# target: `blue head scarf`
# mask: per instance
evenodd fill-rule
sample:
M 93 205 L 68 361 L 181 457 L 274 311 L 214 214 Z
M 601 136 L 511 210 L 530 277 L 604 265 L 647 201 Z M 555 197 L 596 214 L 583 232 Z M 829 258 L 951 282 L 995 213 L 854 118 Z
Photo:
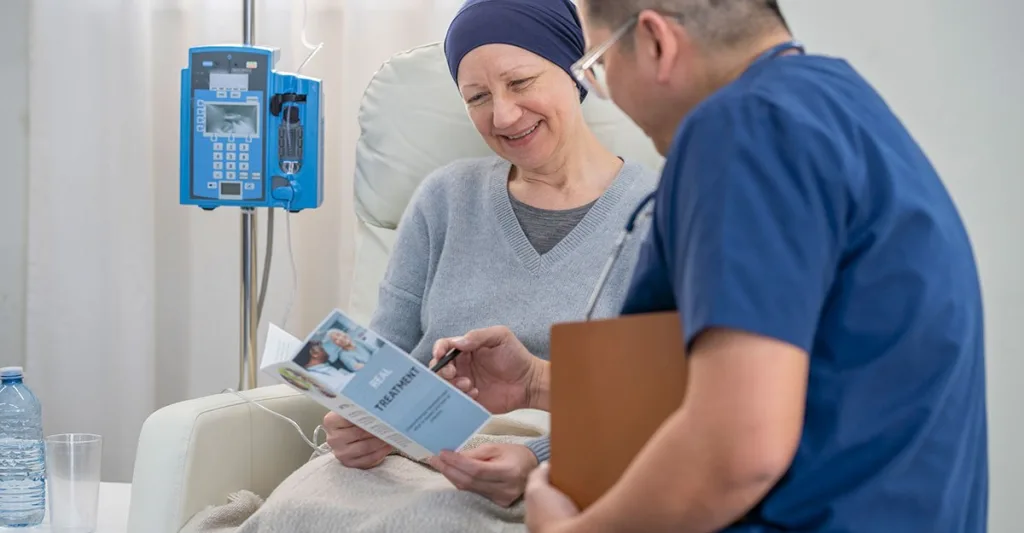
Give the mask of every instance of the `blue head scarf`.
M 452 78 L 456 81 L 459 66 L 463 58 L 475 48 L 488 44 L 506 44 L 516 46 L 538 55 L 560 67 L 575 81 L 571 71 L 572 64 L 583 56 L 585 45 L 581 24 L 576 8 L 570 0 L 467 0 L 457 14 L 449 27 L 445 41 L 445 53 Z M 577 83 L 582 100 L 586 95 L 586 90 Z

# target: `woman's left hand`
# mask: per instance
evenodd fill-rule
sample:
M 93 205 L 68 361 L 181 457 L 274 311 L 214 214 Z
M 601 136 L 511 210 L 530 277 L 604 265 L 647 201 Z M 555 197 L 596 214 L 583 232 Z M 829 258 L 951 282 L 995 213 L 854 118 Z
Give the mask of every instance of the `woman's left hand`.
M 504 507 L 509 507 L 521 498 L 524 492 L 529 475 L 539 464 L 533 452 L 525 446 L 516 444 L 486 444 L 463 452 L 444 451 L 438 456 L 430 459 L 430 464 L 454 484 L 456 488 L 479 494 Z

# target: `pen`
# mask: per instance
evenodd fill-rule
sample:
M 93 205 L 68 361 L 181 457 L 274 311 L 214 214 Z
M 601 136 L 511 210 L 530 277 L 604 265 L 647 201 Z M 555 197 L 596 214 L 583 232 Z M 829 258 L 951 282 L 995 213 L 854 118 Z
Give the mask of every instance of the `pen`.
M 431 370 L 431 372 L 436 373 L 442 369 L 455 359 L 461 352 L 458 348 L 453 348 L 445 354 L 434 366 Z

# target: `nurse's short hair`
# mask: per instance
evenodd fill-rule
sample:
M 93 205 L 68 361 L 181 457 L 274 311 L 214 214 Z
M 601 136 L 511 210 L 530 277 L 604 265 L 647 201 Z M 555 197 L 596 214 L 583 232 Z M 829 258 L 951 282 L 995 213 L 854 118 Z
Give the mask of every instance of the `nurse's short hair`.
M 644 10 L 653 10 L 668 14 L 678 15 L 680 23 L 699 41 L 716 46 L 727 47 L 742 44 L 761 36 L 765 31 L 777 29 L 780 25 L 788 30 L 788 26 L 776 0 L 584 0 L 584 13 L 589 21 L 597 22 L 609 28 L 614 29 L 627 22 L 631 17 Z M 630 38 L 624 42 L 633 42 Z

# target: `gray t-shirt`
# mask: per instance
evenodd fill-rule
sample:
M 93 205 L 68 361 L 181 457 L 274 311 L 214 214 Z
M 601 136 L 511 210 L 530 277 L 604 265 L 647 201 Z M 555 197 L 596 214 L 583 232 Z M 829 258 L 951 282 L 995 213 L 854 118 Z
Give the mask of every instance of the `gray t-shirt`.
M 513 210 L 527 239 L 541 256 L 553 248 L 579 224 L 596 201 L 587 204 L 579 207 L 563 210 L 551 210 L 538 208 L 524 203 L 509 195 Z

